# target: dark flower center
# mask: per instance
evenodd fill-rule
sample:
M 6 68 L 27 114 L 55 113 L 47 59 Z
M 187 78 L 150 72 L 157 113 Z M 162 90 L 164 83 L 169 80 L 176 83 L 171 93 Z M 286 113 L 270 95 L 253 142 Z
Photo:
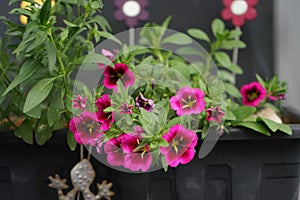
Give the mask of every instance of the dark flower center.
M 256 99 L 260 96 L 260 92 L 255 89 L 250 90 L 247 94 L 247 99 L 248 101 L 252 101 Z
M 183 108 L 192 108 L 193 106 L 196 102 L 196 101 L 193 97 L 192 98 L 190 94 L 187 99 L 183 98 L 181 98 L 181 101 L 184 103 Z
M 184 146 L 182 143 L 181 145 L 183 138 L 182 136 L 179 140 L 173 139 L 171 146 L 174 150 L 177 154 L 178 153 L 180 149 L 180 147 L 184 147 Z
M 91 122 L 87 122 L 89 123 L 83 122 L 84 128 L 91 136 L 96 130 L 95 122 L 93 121 Z

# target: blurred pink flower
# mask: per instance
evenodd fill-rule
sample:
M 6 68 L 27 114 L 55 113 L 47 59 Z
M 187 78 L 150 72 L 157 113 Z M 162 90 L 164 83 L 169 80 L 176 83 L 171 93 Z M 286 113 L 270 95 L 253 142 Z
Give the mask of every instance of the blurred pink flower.
M 217 121 L 215 122 L 219 123 L 221 122 L 221 118 L 226 114 L 224 112 L 220 110 L 220 106 L 216 106 L 216 107 L 206 109 L 207 117 L 206 115 L 206 120 L 210 122 L 213 121 Z
M 186 129 L 184 126 L 177 124 L 170 128 L 167 134 L 164 134 L 162 137 L 170 144 L 166 147 L 160 147 L 161 154 L 162 153 L 165 157 L 166 161 L 169 166 L 174 167 L 178 166 L 181 162 L 181 164 L 186 164 L 190 162 L 193 158 L 195 154 L 195 150 L 194 149 L 197 143 L 198 138 L 196 133 L 194 131 Z
M 96 99 L 96 103 L 95 103 L 98 109 L 98 110 L 96 113 L 97 117 L 99 122 L 101 122 L 101 129 L 104 131 L 110 130 L 111 124 L 114 120 L 114 112 L 104 112 L 104 110 L 112 105 L 109 96 L 106 94 L 101 97 Z
M 101 52 L 102 55 L 108 57 L 110 60 L 111 61 L 113 62 L 115 58 L 115 56 L 116 56 L 118 52 L 117 50 L 113 50 L 113 52 L 110 51 L 105 49 L 102 49 Z M 100 63 L 96 63 L 99 69 L 103 69 L 103 68 L 107 67 L 107 65 Z
M 259 105 L 261 101 L 262 101 L 265 99 L 266 95 L 267 92 L 265 88 L 263 88 L 259 82 L 252 82 L 252 83 L 244 85 L 240 90 L 240 92 L 242 96 L 242 103 L 247 106 L 254 106 L 254 107 Z
M 86 106 L 87 97 L 84 97 L 84 98 L 79 94 L 77 94 L 75 99 L 72 100 L 73 103 L 72 106 L 73 109 L 77 108 L 83 110 L 87 107 Z
M 110 139 L 110 140 L 106 142 L 104 146 L 104 150 L 107 155 L 107 161 L 110 165 L 115 166 L 122 166 L 124 162 L 124 153 L 122 149 L 122 135 L 118 136 L 120 137 Z
M 170 105 L 172 109 L 176 111 L 177 115 L 181 116 L 187 114 L 185 115 L 197 114 L 201 113 L 204 109 L 206 104 L 204 100 L 204 94 L 202 90 L 197 88 L 186 87 L 182 87 L 177 93 L 175 97 L 174 95 L 170 100 Z

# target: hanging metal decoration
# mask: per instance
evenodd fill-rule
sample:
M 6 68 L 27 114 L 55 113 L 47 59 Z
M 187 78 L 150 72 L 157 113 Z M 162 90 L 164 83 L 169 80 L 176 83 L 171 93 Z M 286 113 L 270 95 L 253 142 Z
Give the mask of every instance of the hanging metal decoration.
M 61 179 L 58 174 L 54 177 L 50 176 L 49 178 L 50 182 L 49 187 L 57 190 L 58 194 L 58 200 L 75 200 L 80 198 L 80 193 L 84 200 L 100 200 L 102 199 L 111 200 L 111 197 L 114 196 L 114 192 L 109 191 L 113 184 L 108 182 L 105 179 L 101 184 L 97 183 L 98 193 L 96 194 L 90 191 L 90 187 L 95 179 L 95 172 L 89 160 L 90 153 L 88 159 L 81 159 L 81 161 L 74 166 L 70 173 L 70 175 L 73 187 L 71 191 L 66 194 L 62 193 L 64 189 L 68 189 L 70 187 L 66 183 L 66 179 Z M 81 144 L 81 152 L 83 150 Z

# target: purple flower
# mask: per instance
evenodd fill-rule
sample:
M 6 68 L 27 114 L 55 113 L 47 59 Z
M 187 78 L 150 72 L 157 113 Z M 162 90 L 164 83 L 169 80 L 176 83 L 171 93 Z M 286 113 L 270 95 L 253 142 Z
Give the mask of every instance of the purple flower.
M 137 171 L 140 170 L 144 172 L 146 172 L 150 167 L 152 163 L 152 155 L 151 155 L 149 146 L 147 144 L 143 147 L 139 149 L 136 150 L 137 146 L 140 144 L 141 140 L 139 137 L 131 135 L 132 134 L 124 134 L 122 137 L 122 147 L 124 152 L 126 153 L 124 157 L 124 167 L 125 167 L 133 171 Z
M 181 116 L 186 114 L 188 115 L 201 113 L 204 109 L 206 104 L 204 100 L 204 94 L 202 90 L 197 88 L 186 87 L 182 87 L 177 93 L 175 97 L 174 95 L 170 100 L 170 105 L 172 109 L 176 111 L 177 115 Z
M 195 154 L 195 150 L 194 149 L 197 143 L 198 138 L 196 133 L 194 131 L 186 129 L 184 126 L 177 124 L 170 128 L 167 134 L 164 134 L 162 137 L 170 144 L 166 147 L 160 147 L 160 151 L 165 157 L 166 161 L 169 166 L 174 167 L 178 166 L 181 162 L 181 164 L 186 164 L 190 162 L 193 158 Z
M 224 112 L 220 110 L 220 106 L 216 106 L 216 107 L 206 109 L 207 117 L 206 115 L 206 120 L 210 122 L 213 121 L 217 121 L 215 122 L 219 123 L 221 122 L 221 118 L 226 114 Z
M 117 89 L 117 83 L 120 79 L 121 80 L 125 88 L 128 86 L 132 86 L 133 85 L 135 81 L 135 77 L 133 72 L 130 70 L 129 70 L 127 65 L 123 63 L 117 63 L 114 65 L 114 69 L 113 67 L 107 67 L 104 72 L 104 79 L 103 83 L 106 88 L 111 89 Z
M 112 105 L 109 96 L 106 94 L 96 100 L 96 105 L 98 109 L 97 113 L 96 111 L 97 117 L 99 122 L 101 122 L 101 128 L 104 132 L 105 131 L 109 130 L 110 127 L 112 122 L 114 121 L 114 112 L 104 112 L 104 110 Z
M 115 57 L 116 56 L 118 51 L 117 50 L 113 50 L 113 52 L 110 51 L 105 49 L 102 49 L 101 52 L 102 55 L 107 57 L 111 60 L 109 61 L 114 61 Z M 102 69 L 106 67 L 107 65 L 100 63 L 96 63 L 99 69 Z
M 244 85 L 240 90 L 240 92 L 242 96 L 242 103 L 247 106 L 254 106 L 254 107 L 259 105 L 261 101 L 265 99 L 267 93 L 265 88 L 263 88 L 259 82 L 252 82 L 252 83 Z
M 106 142 L 104 146 L 104 150 L 107 155 L 107 161 L 110 165 L 115 166 L 122 166 L 124 162 L 124 153 L 122 149 L 122 135 L 118 136 L 120 137 L 110 139 L 110 140 Z
M 120 114 L 132 114 L 132 109 L 135 107 L 132 105 L 128 105 L 130 104 L 123 103 L 123 106 L 122 104 Z
M 89 111 L 83 111 L 80 116 L 76 116 L 72 118 L 69 124 L 69 128 L 71 132 L 73 132 L 75 140 L 80 144 L 84 144 L 84 145 L 88 144 L 95 145 L 94 140 L 99 137 L 103 135 L 100 124 L 97 118 L 96 114 Z
M 115 6 L 117 7 L 117 11 L 115 13 L 115 18 L 120 21 L 125 21 L 128 26 L 130 27 L 134 27 L 138 22 L 138 20 L 146 21 L 147 20 L 149 16 L 147 11 L 145 10 L 145 6 L 146 8 L 148 4 L 148 0 L 115 0 Z
M 153 100 L 145 98 L 140 92 L 140 96 L 139 94 L 136 98 L 136 106 L 140 108 L 144 108 L 146 111 L 150 112 L 154 109 L 155 105 L 153 101 Z
M 76 99 L 72 100 L 73 103 L 72 106 L 73 109 L 77 108 L 83 110 L 87 107 L 86 106 L 87 97 L 84 97 L 84 98 L 80 96 L 82 95 L 78 94 L 77 93 Z

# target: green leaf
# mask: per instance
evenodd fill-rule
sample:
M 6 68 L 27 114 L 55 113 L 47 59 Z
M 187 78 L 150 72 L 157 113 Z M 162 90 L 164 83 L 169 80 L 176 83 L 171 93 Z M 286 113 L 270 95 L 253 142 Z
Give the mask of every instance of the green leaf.
M 25 103 L 23 110 L 25 113 L 29 111 L 38 105 L 44 100 L 47 98 L 53 86 L 53 81 L 56 79 L 54 78 L 47 78 L 39 81 L 29 92 L 26 98 Z
M 281 124 L 277 123 L 272 120 L 267 119 L 262 117 L 258 117 L 257 120 L 257 122 L 263 122 L 266 126 L 267 124 L 267 126 L 272 132 L 276 132 L 279 128 Z
M 216 52 L 214 55 L 215 58 L 220 65 L 226 67 L 230 66 L 232 62 L 231 61 L 230 57 L 228 56 L 229 55 L 223 52 Z
M 2 95 L 3 96 L 4 96 L 18 85 L 32 76 L 33 73 L 37 70 L 39 66 L 37 66 L 38 61 L 36 60 L 28 60 L 30 61 L 26 61 L 22 66 L 19 73 L 11 83 Z
M 0 94 L 1 94 L 7 89 L 4 83 L 2 82 L 0 82 Z M 5 97 L 5 94 L 4 96 L 0 96 L 0 104 L 4 101 Z
M 243 74 L 243 71 L 240 66 L 237 65 L 232 63 L 231 65 L 227 66 L 223 66 L 223 67 L 236 74 L 240 74 L 239 75 Z
M 228 50 L 231 50 L 235 48 L 245 48 L 246 46 L 246 44 L 244 42 L 235 40 L 230 40 L 232 41 L 223 41 L 221 45 L 221 48 Z
M 35 131 L 35 139 L 38 145 L 42 145 L 46 143 L 51 137 L 52 135 L 52 131 L 48 125 L 47 118 L 45 115 L 41 115 L 43 116 L 38 120 Z
M 227 110 L 225 118 L 226 120 L 235 121 L 236 119 L 235 115 L 232 113 L 234 112 L 228 111 Z
M 255 122 L 240 122 L 233 125 L 236 126 L 244 127 L 254 130 L 267 136 L 271 136 L 270 132 L 269 131 L 266 127 L 259 123 Z
M 51 0 L 45 0 L 40 11 L 40 18 L 41 24 L 46 25 L 48 22 L 50 15 L 51 4 Z
M 27 116 L 38 119 L 41 117 L 41 108 L 39 105 L 35 107 L 29 111 L 25 113 Z
M 256 78 L 261 85 L 262 87 L 266 88 L 266 84 L 264 80 L 257 74 L 256 73 Z
M 47 119 L 49 127 L 52 127 L 54 125 L 56 121 L 60 120 L 60 113 L 59 115 L 58 110 L 55 104 L 51 104 L 47 110 Z
M 50 42 L 46 40 L 47 42 L 45 43 L 45 47 L 47 52 L 48 60 L 48 66 L 49 72 L 52 72 L 54 70 L 56 62 L 57 57 L 56 50 L 55 46 Z
M 223 80 L 226 81 L 227 81 L 233 84 L 235 83 L 235 77 L 232 73 L 228 73 L 230 72 L 223 70 L 221 70 L 219 71 L 221 75 Z
M 176 51 L 177 54 L 182 55 L 190 55 L 203 56 L 200 51 L 192 47 L 180 47 L 182 48 L 178 48 Z
M 38 47 L 45 41 L 47 37 L 47 33 L 43 31 L 37 31 L 39 32 L 35 33 L 36 35 L 35 39 L 32 41 L 30 45 L 26 48 L 26 52 L 29 52 L 34 49 Z
M 241 95 L 238 89 L 233 84 L 227 83 L 225 82 L 224 84 L 226 92 L 233 97 L 238 98 L 242 97 L 241 96 Z
M 32 125 L 33 126 L 32 122 L 26 119 L 26 120 L 23 121 L 20 127 L 19 127 L 15 130 L 14 135 L 19 138 L 22 138 L 24 141 L 25 142 L 29 144 L 33 144 L 33 129 Z
M 240 37 L 242 35 L 242 31 L 238 29 L 235 29 L 231 31 L 230 32 L 229 38 L 235 39 L 236 37 Z
M 103 112 L 111 112 L 116 111 L 116 108 L 112 107 L 108 107 L 104 109 Z
M 184 63 L 180 61 L 176 60 L 171 60 L 170 62 L 170 66 L 178 72 L 188 80 L 190 79 L 190 72 L 189 74 L 188 66 Z
M 77 24 L 73 24 L 73 23 L 66 20 L 63 20 L 66 25 L 70 27 L 78 27 L 78 25 Z
M 232 112 L 235 116 L 237 121 L 241 121 L 245 119 L 256 112 L 256 108 L 255 107 L 247 106 L 242 106 L 236 109 L 232 110 Z
M 190 29 L 186 32 L 188 32 L 188 34 L 197 39 L 202 40 L 209 42 L 210 42 L 210 40 L 206 33 L 202 30 L 200 29 Z
M 224 31 L 225 27 L 225 25 L 222 20 L 218 19 L 214 19 L 212 23 L 212 31 L 215 37 L 217 37 L 218 33 L 222 33 Z
M 67 134 L 67 143 L 71 151 L 74 151 L 76 149 L 77 143 L 74 137 L 74 134 L 72 132 L 68 131 Z
M 166 128 L 169 128 L 177 124 L 180 124 L 182 121 L 182 117 L 177 117 L 172 119 L 167 123 Z
M 112 34 L 108 32 L 104 31 L 99 31 L 99 35 L 103 37 L 113 41 L 117 43 L 118 44 L 122 45 L 122 42 L 118 39 Z
M 293 132 L 290 126 L 286 124 L 281 124 L 279 128 L 279 130 L 289 135 L 292 135 L 293 133 Z
M 171 44 L 182 45 L 187 45 L 192 43 L 192 39 L 188 36 L 182 33 L 176 33 L 174 34 L 173 34 L 163 39 L 162 44 L 167 44 L 167 43 Z

